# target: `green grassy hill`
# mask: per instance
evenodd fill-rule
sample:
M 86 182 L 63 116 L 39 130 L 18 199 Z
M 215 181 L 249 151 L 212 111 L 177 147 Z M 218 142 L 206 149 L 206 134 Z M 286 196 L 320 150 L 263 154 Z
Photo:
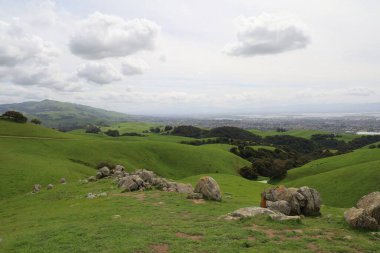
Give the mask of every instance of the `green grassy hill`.
M 323 217 L 306 218 L 299 222 L 275 222 L 263 217 L 259 217 L 237 221 L 227 221 L 217 218 L 241 207 L 258 206 L 260 199 L 260 193 L 270 185 L 245 179 L 237 175 L 235 170 L 247 162 L 229 152 L 230 145 L 216 144 L 197 146 L 179 144 L 178 141 L 191 138 L 153 134 L 149 134 L 145 137 L 124 137 L 114 138 L 102 135 L 86 134 L 81 131 L 62 133 L 36 125 L 0 121 L 0 132 L 2 136 L 0 140 L 0 186 L 0 252 L 26 252 L 30 253 L 51 252 L 227 252 L 380 252 L 379 238 L 369 233 L 350 229 L 342 217 L 344 209 L 324 205 L 322 209 Z M 223 193 L 223 202 L 188 200 L 185 195 L 170 192 L 153 191 L 121 193 L 110 178 L 85 184 L 79 180 L 95 174 L 94 164 L 106 160 L 125 165 L 128 171 L 143 167 L 154 170 L 159 175 L 195 185 L 202 175 L 211 175 L 219 184 Z M 350 153 L 358 156 L 346 161 L 343 166 L 360 160 L 364 166 L 369 163 L 376 162 L 377 149 L 364 149 Z M 326 164 L 321 175 L 339 170 L 339 164 L 335 167 L 329 165 L 340 162 L 337 156 L 335 160 L 328 161 L 320 160 L 315 166 Z M 291 173 L 288 184 L 317 174 L 308 172 L 299 177 Z M 97 193 L 107 192 L 107 196 L 94 199 L 84 198 L 88 192 Z M 31 185 L 41 183 L 43 188 L 39 194 L 31 194 Z M 123 129 L 146 128 L 138 124 L 124 124 Z M 327 203 L 331 203 L 329 192 L 319 189 Z M 58 183 L 59 177 L 66 177 L 69 183 L 63 185 Z M 344 185 L 356 178 L 357 174 L 345 178 Z M 46 190 L 47 183 L 54 183 L 54 190 Z M 365 182 L 373 182 L 366 177 Z M 346 240 L 347 236 L 354 240 Z
M 82 105 L 51 100 L 45 100 L 37 102 L 27 102 L 12 104 L 6 104 L 0 105 L 0 113 L 10 110 L 13 110 L 21 112 L 25 114 L 30 118 L 37 118 L 41 120 L 43 124 L 50 127 L 61 128 L 74 125 L 80 125 L 90 124 L 109 123 L 117 121 L 124 121 L 133 119 L 133 117 L 122 113 L 114 112 Z
M 34 183 L 46 184 L 57 181 L 61 176 L 75 181 L 95 173 L 95 165 L 103 161 L 108 161 L 123 164 L 129 170 L 134 170 L 140 168 L 145 168 L 153 170 L 160 175 L 170 178 L 177 179 L 201 173 L 217 173 L 236 174 L 236 170 L 248 164 L 248 162 L 217 146 L 194 146 L 176 143 L 184 137 L 166 136 L 151 134 L 146 137 L 124 137 L 114 138 L 100 135 L 88 134 L 62 133 L 39 126 L 28 124 L 17 124 L 4 121 L 0 121 L 0 133 L 12 136 L 18 135 L 34 137 L 26 139 L 14 137 L 0 138 L 0 158 L 1 162 L 0 167 L 0 185 L 7 185 L 6 189 L 0 192 L 2 198 L 10 195 L 29 191 Z M 42 139 L 38 137 L 49 137 L 49 139 Z
M 321 192 L 324 201 L 327 205 L 341 207 L 349 207 L 354 205 L 360 197 L 370 192 L 379 190 L 380 174 L 380 149 L 369 149 L 365 147 L 346 154 L 317 160 L 315 160 L 301 167 L 290 170 L 287 177 L 279 183 L 291 186 L 300 186 L 307 185 L 315 188 Z

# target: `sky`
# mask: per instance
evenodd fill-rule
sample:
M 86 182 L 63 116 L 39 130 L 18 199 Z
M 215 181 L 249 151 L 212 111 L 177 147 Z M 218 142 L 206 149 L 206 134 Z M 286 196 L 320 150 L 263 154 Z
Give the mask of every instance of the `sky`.
M 0 0 L 0 104 L 49 99 L 78 103 L 133 114 L 162 115 L 177 115 L 250 112 L 268 108 L 300 107 L 305 108 L 310 105 L 380 103 L 380 23 L 378 19 L 380 1 L 326 0 L 315 1 L 293 0 L 270 0 L 266 1 L 246 0 L 135 0 L 67 0 L 63 1 L 43 0 Z

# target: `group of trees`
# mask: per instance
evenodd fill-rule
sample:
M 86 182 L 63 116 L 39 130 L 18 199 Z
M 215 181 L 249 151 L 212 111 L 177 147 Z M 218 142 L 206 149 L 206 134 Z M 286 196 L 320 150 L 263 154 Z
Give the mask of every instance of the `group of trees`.
M 26 123 L 28 120 L 28 118 L 21 113 L 16 111 L 8 111 L 4 113 L 0 116 L 0 120 L 1 119 L 7 120 L 19 123 Z M 41 124 L 42 122 L 38 119 L 35 118 L 30 121 L 30 122 L 34 124 Z

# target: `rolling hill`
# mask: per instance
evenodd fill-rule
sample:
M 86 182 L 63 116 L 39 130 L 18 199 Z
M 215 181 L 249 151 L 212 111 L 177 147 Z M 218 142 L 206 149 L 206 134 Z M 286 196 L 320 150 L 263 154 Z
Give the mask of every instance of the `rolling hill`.
M 321 192 L 325 204 L 338 207 L 349 207 L 354 205 L 360 197 L 371 192 L 379 190 L 380 174 L 380 148 L 371 149 L 365 147 L 349 153 L 313 161 L 301 167 L 290 170 L 287 176 L 280 184 L 297 187 L 307 185 L 315 188 Z
M 38 102 L 27 102 L 11 104 L 6 104 L 0 105 L 0 113 L 10 110 L 18 111 L 24 113 L 29 118 L 39 118 L 45 126 L 57 128 L 65 128 L 73 126 L 83 126 L 87 124 L 108 124 L 113 122 L 133 120 L 134 117 L 122 113 L 109 111 L 105 110 L 77 104 L 62 102 L 51 100 L 45 100 Z

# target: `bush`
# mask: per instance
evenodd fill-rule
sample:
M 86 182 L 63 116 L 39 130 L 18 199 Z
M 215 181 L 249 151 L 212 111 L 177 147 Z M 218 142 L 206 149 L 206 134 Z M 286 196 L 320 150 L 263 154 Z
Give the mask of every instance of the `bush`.
M 93 133 L 98 134 L 101 130 L 100 128 L 94 125 L 89 125 L 86 127 L 86 131 L 84 132 L 89 133 Z
M 38 125 L 42 123 L 40 120 L 35 118 L 34 120 L 33 118 L 30 122 L 34 124 L 38 124 Z
M 168 125 L 166 125 L 164 129 L 165 132 L 171 131 L 173 128 L 172 126 Z
M 119 131 L 117 130 L 112 130 L 110 129 L 106 131 L 105 134 L 112 137 L 116 137 L 120 136 Z
M 376 145 L 373 144 L 369 146 L 369 149 L 373 149 L 376 148 Z
M 15 111 L 7 111 L 0 117 L 3 119 L 4 119 L 12 121 L 19 123 L 26 123 L 28 119 L 22 113 Z
M 250 180 L 254 180 L 258 178 L 258 174 L 256 170 L 252 167 L 246 166 L 244 167 L 239 170 L 239 174 L 243 177 Z

